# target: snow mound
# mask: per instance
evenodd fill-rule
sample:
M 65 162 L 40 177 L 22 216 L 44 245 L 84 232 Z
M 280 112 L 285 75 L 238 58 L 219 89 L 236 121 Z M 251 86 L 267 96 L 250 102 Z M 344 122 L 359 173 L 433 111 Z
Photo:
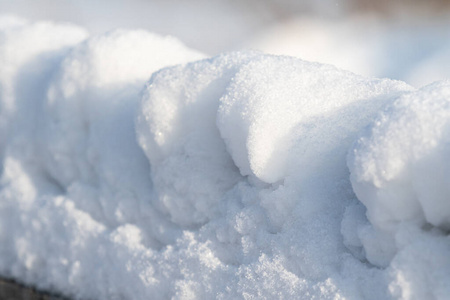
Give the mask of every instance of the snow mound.
M 237 167 L 242 176 L 250 175 L 266 183 L 273 183 L 283 180 L 295 170 L 287 170 L 289 164 L 298 166 L 311 164 L 311 160 L 320 161 L 318 153 L 329 150 L 329 146 L 346 139 L 350 144 L 352 135 L 368 122 L 367 118 L 399 91 L 403 91 L 408 86 L 393 81 L 385 80 L 370 80 L 324 65 L 310 63 L 287 57 L 267 56 L 251 52 L 246 54 L 236 53 L 186 66 L 163 70 L 154 75 L 147 87 L 138 119 L 138 134 L 140 143 L 152 165 L 153 179 L 162 205 L 175 222 L 186 225 L 199 224 L 214 216 L 218 201 L 241 177 L 237 173 Z M 339 118 L 331 117 L 336 111 L 344 111 Z M 345 157 L 345 145 L 339 155 Z M 329 121 L 323 121 L 328 115 Z
M 424 87 L 416 92 L 405 94 L 381 112 L 368 130 L 360 137 L 350 153 L 348 162 L 351 174 L 353 188 L 358 198 L 367 207 L 367 217 L 387 247 L 391 252 L 381 264 L 386 264 L 396 252 L 396 238 L 401 227 L 407 224 L 426 230 L 435 229 L 446 231 L 450 229 L 450 203 L 448 199 L 449 189 L 447 180 L 450 168 L 447 162 L 450 139 L 450 82 L 441 82 Z M 377 260 L 376 254 L 371 260 Z
M 335 145 L 339 147 L 344 146 L 375 111 L 398 92 L 408 88 L 406 84 L 388 80 L 368 79 L 340 70 L 328 65 L 317 64 L 294 59 L 289 57 L 262 56 L 240 67 L 221 101 L 221 105 L 218 114 L 218 126 L 232 156 L 242 175 L 254 175 L 263 182 L 272 183 L 282 180 L 298 170 L 294 169 L 289 170 L 289 166 L 303 167 L 320 160 L 327 160 L 323 152 L 329 151 Z
M 95 215 L 99 215 L 99 207 L 109 222 L 114 222 L 118 219 L 130 217 L 139 211 L 136 205 L 144 198 L 148 198 L 148 164 L 137 144 L 134 133 L 134 116 L 139 100 L 139 94 L 144 84 L 154 71 L 166 66 L 201 58 L 202 54 L 186 48 L 178 41 L 169 37 L 162 37 L 143 31 L 127 31 L 119 30 L 92 38 L 74 48 L 62 61 L 49 87 L 44 108 L 41 145 L 45 168 L 50 176 L 65 190 L 73 191 L 79 194 L 84 207 Z M 95 206 L 91 200 L 83 199 L 83 192 L 78 189 L 88 188 L 93 185 L 100 188 L 99 203 Z
M 45 289 L 51 289 L 79 299 L 159 299 L 316 298 L 326 299 L 347 298 L 385 299 L 392 297 L 444 298 L 448 293 L 448 240 L 449 214 L 445 199 L 446 189 L 447 99 L 450 93 L 449 83 L 441 83 L 416 91 L 403 82 L 362 77 L 330 66 L 289 57 L 267 55 L 257 52 L 234 52 L 206 59 L 174 40 L 142 31 L 119 30 L 88 38 L 84 30 L 72 26 L 7 19 L 0 22 L 0 104 L 1 164 L 0 191 L 0 274 Z
M 199 225 L 216 216 L 219 208 L 218 203 L 223 195 L 240 180 L 241 176 L 228 153 L 215 123 L 219 102 L 236 70 L 242 63 L 251 59 L 254 55 L 237 53 L 223 56 L 216 59 L 204 61 L 191 65 L 162 70 L 153 76 L 144 93 L 142 106 L 137 117 L 137 133 L 140 144 L 149 159 L 152 169 L 153 179 L 162 209 L 171 215 L 172 221 L 187 226 Z
M 45 91 L 45 82 L 49 80 L 49 76 L 56 62 L 67 52 L 69 47 L 79 43 L 87 37 L 86 30 L 73 25 L 63 24 L 56 24 L 49 22 L 39 22 L 29 25 L 25 20 L 12 16 L 2 16 L 0 20 L 0 144 L 0 155 L 2 157 L 5 145 L 10 136 L 15 136 L 24 134 L 22 123 L 34 122 L 26 119 L 33 118 L 32 114 L 37 105 L 33 98 L 40 97 Z M 27 115 L 19 119 L 16 114 L 20 109 Z M 15 128 L 11 123 L 16 123 Z

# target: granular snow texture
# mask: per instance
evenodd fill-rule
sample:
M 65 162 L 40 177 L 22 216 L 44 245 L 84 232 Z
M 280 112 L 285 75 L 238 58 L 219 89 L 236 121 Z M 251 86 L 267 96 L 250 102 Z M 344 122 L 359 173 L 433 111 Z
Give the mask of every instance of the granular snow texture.
M 450 241 L 447 236 L 450 225 L 447 179 L 448 175 L 450 83 L 442 82 L 416 90 L 403 82 L 362 77 L 330 66 L 289 57 L 266 55 L 256 52 L 235 52 L 204 59 L 202 54 L 187 48 L 173 38 L 162 37 L 143 31 L 115 31 L 92 37 L 76 26 L 47 23 L 31 23 L 14 18 L 0 19 L 0 145 L 1 165 L 0 194 L 0 275 L 80 299 L 391 299 L 445 299 L 450 293 Z

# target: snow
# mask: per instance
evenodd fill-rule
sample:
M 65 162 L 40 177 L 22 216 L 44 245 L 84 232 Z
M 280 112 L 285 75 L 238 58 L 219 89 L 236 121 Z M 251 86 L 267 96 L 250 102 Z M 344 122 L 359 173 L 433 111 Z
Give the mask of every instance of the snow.
M 55 22 L 34 22 L 7 15 L 0 18 L 0 275 L 77 299 L 257 299 L 261 298 L 378 299 L 447 299 L 450 276 L 450 209 L 447 184 L 450 107 L 450 82 L 442 81 L 417 89 L 402 81 L 365 77 L 330 65 L 255 51 L 236 51 L 209 56 L 187 47 L 174 37 L 163 36 L 143 30 L 118 29 L 95 35 L 78 26 Z M 439 62 L 445 55 L 445 46 L 426 64 L 433 74 L 438 75 Z
M 446 179 L 448 172 L 448 168 L 445 157 L 447 156 L 449 139 L 448 132 L 450 84 L 444 81 L 427 86 L 416 92 L 404 95 L 398 99 L 379 114 L 365 135 L 360 137 L 350 153 L 349 160 L 353 188 L 357 196 L 367 208 L 367 216 L 374 228 L 394 240 L 399 226 L 409 223 L 413 226 L 435 229 L 448 230 L 450 225 L 450 206 L 447 200 L 448 189 Z

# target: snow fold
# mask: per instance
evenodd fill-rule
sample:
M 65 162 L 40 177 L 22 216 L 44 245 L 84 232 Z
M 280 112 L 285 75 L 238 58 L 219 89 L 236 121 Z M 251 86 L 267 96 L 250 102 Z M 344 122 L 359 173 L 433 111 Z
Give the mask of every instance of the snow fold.
M 97 299 L 251 299 L 258 298 L 443 299 L 448 295 L 450 207 L 447 200 L 447 162 L 450 83 L 442 82 L 417 90 L 399 81 L 367 78 L 329 66 L 288 57 L 266 55 L 256 52 L 235 52 L 201 60 L 203 55 L 182 45 L 179 41 L 142 31 L 119 30 L 92 37 L 76 26 L 47 23 L 34 23 L 12 18 L 0 18 L 0 151 L 2 172 L 0 182 L 0 274 L 45 289 L 50 289 L 76 298 Z

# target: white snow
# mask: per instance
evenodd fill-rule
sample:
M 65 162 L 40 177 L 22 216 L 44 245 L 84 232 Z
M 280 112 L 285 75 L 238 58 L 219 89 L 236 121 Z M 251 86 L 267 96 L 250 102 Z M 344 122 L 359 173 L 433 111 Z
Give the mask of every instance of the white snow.
M 423 88 L 419 91 L 402 96 L 380 113 L 366 133 L 357 142 L 350 152 L 349 161 L 353 188 L 357 196 L 367 208 L 367 216 L 374 228 L 382 235 L 387 235 L 393 243 L 399 228 L 407 223 L 413 226 L 435 231 L 439 229 L 444 231 L 450 229 L 450 204 L 447 198 L 449 190 L 446 180 L 449 171 L 446 160 L 450 138 L 448 133 L 450 100 L 450 84 L 444 81 Z
M 448 200 L 450 101 L 450 82 L 443 81 L 417 89 L 401 81 L 364 77 L 329 65 L 254 51 L 237 51 L 210 57 L 187 47 L 173 37 L 165 37 L 142 30 L 118 29 L 94 36 L 74 25 L 49 22 L 33 22 L 10 16 L 0 18 L 0 275 L 78 299 L 311 299 L 446 299 L 450 292 L 450 239 L 450 205 Z M 436 71 L 441 51 L 429 66 Z

